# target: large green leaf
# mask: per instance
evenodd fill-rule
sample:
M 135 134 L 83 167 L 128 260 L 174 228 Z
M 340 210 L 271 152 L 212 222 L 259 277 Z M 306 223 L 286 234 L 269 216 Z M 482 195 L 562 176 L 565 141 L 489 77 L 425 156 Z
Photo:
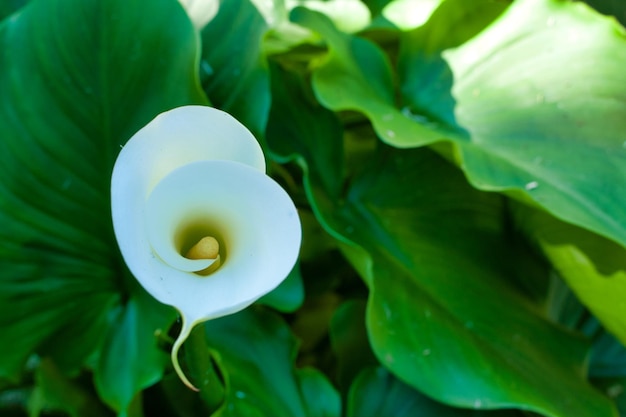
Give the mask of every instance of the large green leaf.
M 196 75 L 198 47 L 193 27 L 176 0 L 138 1 L 51 0 L 33 2 L 0 26 L 0 37 L 3 46 L 0 57 L 0 224 L 0 328 L 4 337 L 0 347 L 0 375 L 18 378 L 24 362 L 33 353 L 51 357 L 63 372 L 75 371 L 88 361 L 95 364 L 105 338 L 123 346 L 133 346 L 137 337 L 131 330 L 154 327 L 149 315 L 137 315 L 137 304 L 148 305 L 128 290 L 132 282 L 118 253 L 110 221 L 109 184 L 113 163 L 120 148 L 133 133 L 160 112 L 183 104 L 205 102 Z M 164 364 L 141 360 L 153 356 L 156 346 L 150 346 L 131 368 L 124 369 L 114 360 L 106 383 L 118 384 L 113 377 L 126 378 L 130 372 L 144 365 L 151 378 L 136 377 L 122 397 L 110 401 L 122 410 L 131 396 L 162 371 Z M 130 296 L 129 307 L 123 306 Z
M 626 31 L 613 20 L 601 16 L 583 4 L 557 0 L 526 0 L 514 3 L 498 22 L 469 42 L 443 55 L 451 67 L 455 81 L 452 91 L 457 102 L 455 110 L 459 123 L 470 132 L 471 142 L 460 147 L 464 168 L 473 184 L 487 190 L 519 190 L 560 218 L 608 237 L 626 247 L 626 157 L 623 133 L 626 129 L 626 91 L 622 88 L 626 80 Z M 572 64 L 563 71 L 564 61 Z
M 545 208 L 557 217 L 608 237 L 626 246 L 626 188 L 626 150 L 622 133 L 626 128 L 623 66 L 626 61 L 625 30 L 613 20 L 601 16 L 583 4 L 560 0 L 518 0 L 503 15 L 474 38 L 465 42 L 469 35 L 486 26 L 496 13 L 472 13 L 476 8 L 475 3 L 447 0 L 434 14 L 428 23 L 405 37 L 402 44 L 398 70 L 401 99 L 396 102 L 391 68 L 386 56 L 373 44 L 338 31 L 322 16 L 300 8 L 292 13 L 292 20 L 320 33 L 330 46 L 328 58 L 313 74 L 314 89 L 323 104 L 335 110 L 353 109 L 364 113 L 372 122 L 380 137 L 395 147 L 421 146 L 446 139 L 455 144 L 457 160 L 474 186 L 486 190 L 507 192 Z M 461 46 L 449 50 L 460 33 Z M 478 2 L 486 7 L 493 7 L 493 2 Z M 563 62 L 572 63 L 564 72 Z
M 373 260 L 372 283 L 368 311 L 368 327 L 373 347 L 382 363 L 403 380 L 440 401 L 461 406 L 481 408 L 519 407 L 554 416 L 583 415 L 612 415 L 611 405 L 584 381 L 583 370 L 585 347 L 580 340 L 547 322 L 507 279 L 519 271 L 520 266 L 533 261 L 516 250 L 504 232 L 501 201 L 493 195 L 475 193 L 466 185 L 462 176 L 428 151 L 396 151 L 386 150 L 377 154 L 372 162 L 372 170 L 354 181 L 347 197 L 349 203 L 335 214 L 336 224 L 344 228 L 351 226 L 348 237 L 366 249 Z M 572 391 L 580 401 L 558 399 L 570 398 Z
M 461 172 L 428 149 L 396 150 L 381 145 L 359 156 L 361 170 L 352 169 L 342 192 L 326 191 L 318 170 L 342 173 L 341 156 L 328 156 L 322 165 L 319 159 L 305 158 L 310 191 L 317 213 L 329 229 L 349 250 L 350 259 L 364 275 L 369 287 L 367 326 L 371 344 L 379 360 L 402 380 L 431 397 L 453 405 L 488 409 L 516 407 L 555 416 L 611 416 L 615 412 L 610 402 L 585 381 L 583 364 L 588 347 L 581 338 L 549 322 L 536 304 L 527 297 L 518 282 L 548 278 L 550 271 L 529 252 L 519 250 L 516 236 L 509 234 L 504 198 L 496 194 L 479 192 L 468 185 Z M 289 77 L 283 77 L 284 92 L 275 94 L 267 139 L 275 147 L 306 155 L 319 148 L 330 154 L 338 151 L 335 142 L 339 133 L 332 118 L 315 117 L 319 110 L 301 103 L 298 117 L 288 110 L 294 103 L 307 100 L 301 84 Z M 309 128 L 311 120 L 315 120 L 315 129 Z
M 300 416 L 320 417 L 325 416 L 340 416 L 340 397 L 320 371 L 309 368 L 295 370 L 293 361 L 297 344 L 295 339 L 284 322 L 277 316 L 261 309 L 251 308 L 237 314 L 204 323 L 208 346 L 215 352 L 225 377 L 227 393 L 224 406 L 217 411 L 215 416 L 275 416 L 279 417 Z

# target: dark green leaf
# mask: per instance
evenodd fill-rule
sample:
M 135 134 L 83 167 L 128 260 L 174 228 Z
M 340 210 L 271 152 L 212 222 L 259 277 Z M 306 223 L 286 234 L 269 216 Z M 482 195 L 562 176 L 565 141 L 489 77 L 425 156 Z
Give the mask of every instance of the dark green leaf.
M 347 390 L 354 379 L 365 367 L 376 365 L 378 364 L 369 344 L 365 321 L 366 303 L 362 300 L 351 300 L 343 303 L 338 307 L 331 321 L 330 336 L 333 349 L 337 357 L 337 375 L 341 388 Z
M 258 303 L 266 305 L 282 312 L 292 312 L 298 309 L 302 304 L 304 300 L 304 288 L 299 265 L 296 265 L 294 268 L 282 283 L 275 289 L 258 300 Z
M 161 304 L 156 301 L 141 288 L 137 288 L 133 295 L 116 318 L 115 325 L 110 328 L 104 343 L 98 364 L 95 370 L 95 382 L 100 396 L 115 410 L 124 410 L 131 402 L 138 391 L 153 384 L 161 379 L 164 369 L 169 362 L 169 355 L 158 347 L 157 340 L 157 334 L 166 330 L 176 318 L 176 312 L 172 308 Z
M 496 196 L 474 192 L 466 185 L 461 175 L 428 151 L 385 151 L 377 154 L 371 165 L 371 171 L 354 181 L 347 198 L 349 203 L 333 216 L 343 229 L 350 227 L 349 237 L 367 250 L 373 261 L 373 279 L 368 309 L 368 327 L 374 350 L 383 364 L 414 387 L 441 401 L 460 406 L 482 408 L 519 407 L 554 416 L 566 416 L 575 413 L 587 416 L 612 415 L 611 404 L 584 382 L 583 367 L 586 345 L 579 339 L 547 322 L 506 278 L 516 274 L 515 263 L 525 263 L 511 248 L 504 233 L 501 202 Z
M 317 417 L 328 416 L 339 416 L 341 406 L 339 396 L 327 379 L 318 371 L 313 369 L 295 369 L 293 362 L 296 345 L 295 339 L 284 322 L 276 315 L 260 309 L 249 308 L 237 314 L 204 323 L 208 345 L 214 351 L 226 379 L 227 397 L 224 405 L 214 416 L 273 416 L 280 417 L 303 416 Z
M 306 185 L 310 188 L 320 183 L 326 191 L 336 198 L 339 194 L 343 178 L 342 135 L 341 126 L 336 116 L 316 103 L 302 76 L 288 71 L 275 64 L 272 68 L 272 94 L 273 100 L 266 135 L 267 146 L 271 155 L 282 162 L 297 158 L 304 167 L 308 178 L 313 175 L 313 180 L 307 180 Z M 307 134 L 303 135 L 304 130 Z
M 50 408 L 67 412 L 71 417 L 101 417 L 113 415 L 93 395 L 78 384 L 66 378 L 59 370 L 53 362 L 48 359 L 42 360 L 37 369 L 36 376 L 37 390 L 38 390 L 46 409 Z
M 614 16 L 622 25 L 626 25 L 626 4 L 621 0 L 583 0 L 588 4 L 593 7 L 600 12 L 604 14 Z
M 214 106 L 230 113 L 244 124 L 258 137 L 264 132 L 270 106 L 269 77 L 265 55 L 262 46 L 262 40 L 268 28 L 266 21 L 250 0 L 232 0 L 221 3 L 218 14 L 202 31 L 201 35 L 203 43 L 201 67 L 204 88 Z
M 474 417 L 522 417 L 521 413 L 512 410 L 496 411 L 481 411 L 449 407 L 432 400 L 400 381 L 383 368 L 370 368 L 362 372 L 354 382 L 351 388 L 348 400 L 347 417 Z
M 160 112 L 184 104 L 205 102 L 196 74 L 198 48 L 196 35 L 185 13 L 176 0 L 122 1 L 45 0 L 33 2 L 0 26 L 1 49 L 0 54 L 0 201 L 0 326 L 4 342 L 0 344 L 0 374 L 18 378 L 26 358 L 33 353 L 50 356 L 63 372 L 75 371 L 87 362 L 91 365 L 98 357 L 105 338 L 119 349 L 138 335 L 130 335 L 135 329 L 143 336 L 154 329 L 153 316 L 163 317 L 162 308 L 129 293 L 128 287 L 134 285 L 117 251 L 110 220 L 110 173 L 119 149 L 132 134 Z M 102 391 L 109 402 L 122 410 L 133 395 L 163 371 L 163 361 L 151 361 L 155 352 L 152 348 L 141 352 L 132 368 L 107 369 L 108 375 L 99 375 Z M 124 381 L 123 395 L 113 394 L 120 379 L 139 369 L 139 373 Z M 171 312 L 168 319 L 157 320 L 162 327 L 172 320 Z M 121 354 L 114 359 L 123 362 L 129 358 Z M 105 364 L 110 363 L 106 355 L 99 359 Z M 136 314 L 146 312 L 146 322 Z M 153 338 L 147 338 L 140 343 L 149 343 Z M 123 305 L 130 296 L 128 307 Z

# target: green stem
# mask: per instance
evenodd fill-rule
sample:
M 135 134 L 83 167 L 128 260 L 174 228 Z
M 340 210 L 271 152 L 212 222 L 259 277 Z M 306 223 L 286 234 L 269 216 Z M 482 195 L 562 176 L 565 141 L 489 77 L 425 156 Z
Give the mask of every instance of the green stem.
M 200 395 L 207 406 L 212 410 L 217 410 L 224 400 L 225 394 L 225 389 L 217 369 L 211 357 L 211 353 L 206 341 L 204 326 L 200 325 L 191 331 L 185 347 L 185 356 L 188 364 L 190 364 L 190 372 L 200 390 Z

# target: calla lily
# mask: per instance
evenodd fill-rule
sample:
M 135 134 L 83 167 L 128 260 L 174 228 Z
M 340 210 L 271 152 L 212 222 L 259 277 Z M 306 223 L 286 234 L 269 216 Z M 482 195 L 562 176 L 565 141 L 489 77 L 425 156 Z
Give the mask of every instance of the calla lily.
M 161 114 L 134 135 L 122 149 L 113 168 L 111 189 L 113 226 L 122 255 L 131 272 L 146 290 L 159 301 L 175 307 L 182 316 L 182 329 L 173 346 L 171 355 L 175 370 L 186 385 L 195 389 L 185 376 L 178 363 L 178 350 L 196 323 L 240 311 L 279 285 L 293 268 L 298 255 L 301 239 L 301 226 L 295 206 L 285 191 L 265 173 L 265 161 L 261 148 L 251 133 L 230 115 L 212 108 L 201 106 L 184 106 Z

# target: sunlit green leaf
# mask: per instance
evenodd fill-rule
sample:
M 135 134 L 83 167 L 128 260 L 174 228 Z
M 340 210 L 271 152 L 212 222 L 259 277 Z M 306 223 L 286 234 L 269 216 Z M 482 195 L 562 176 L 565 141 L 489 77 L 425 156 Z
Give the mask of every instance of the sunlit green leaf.
M 442 55 L 442 51 L 462 44 L 478 34 L 505 10 L 507 3 L 481 0 L 470 3 L 460 0 L 446 0 L 436 9 L 426 24 L 415 30 L 405 33 L 401 39 L 398 73 L 401 83 L 400 89 L 403 114 L 418 123 L 435 128 L 446 126 L 456 131 L 451 137 L 462 141 L 467 139 L 468 131 L 457 122 L 455 111 L 456 100 L 451 91 L 455 81 L 448 64 Z M 410 138 L 410 132 L 396 131 L 393 127 L 398 141 L 410 140 L 416 142 L 416 138 Z M 396 137 L 383 136 L 391 145 L 397 145 Z M 409 145 L 403 141 L 402 146 Z
M 613 20 L 600 16 L 582 3 L 554 0 L 525 0 L 514 3 L 500 20 L 469 42 L 444 54 L 455 80 L 452 93 L 456 100 L 455 114 L 458 121 L 471 135 L 469 143 L 460 142 L 459 148 L 463 166 L 473 184 L 486 190 L 518 190 L 559 218 L 605 236 L 626 247 L 626 150 L 623 132 L 626 128 L 626 91 L 622 87 L 626 79 L 622 64 L 626 62 L 626 31 Z M 563 62 L 571 63 L 564 72 Z
M 327 379 L 318 371 L 310 368 L 296 369 L 293 363 L 296 345 L 295 339 L 284 322 L 278 316 L 263 310 L 251 308 L 237 314 L 204 323 L 208 345 L 214 351 L 226 378 L 227 397 L 224 406 L 216 412 L 215 416 L 274 416 L 279 417 L 300 416 L 321 417 L 339 416 L 341 407 L 339 396 Z
M 4 337 L 0 347 L 0 374 L 17 379 L 27 357 L 34 353 L 51 357 L 63 372 L 74 372 L 86 364 L 92 367 L 97 361 L 106 338 L 107 346 L 141 346 L 141 353 L 131 368 L 109 367 L 100 387 L 109 402 L 122 410 L 132 396 L 162 372 L 163 363 L 151 361 L 157 347 L 146 348 L 152 339 L 145 334 L 155 331 L 150 317 L 161 314 L 128 291 L 133 284 L 118 253 L 111 226 L 109 195 L 111 169 L 119 149 L 134 132 L 160 112 L 183 104 L 205 102 L 196 74 L 198 47 L 193 27 L 176 0 L 159 0 L 150 2 L 113 0 L 102 2 L 75 0 L 33 1 L 14 17 L 3 22 L 0 32 L 3 47 L 0 56 L 0 214 L 0 328 Z M 117 388 L 105 384 L 120 384 L 120 379 L 141 368 L 139 372 L 123 382 L 124 395 L 108 395 Z M 114 359 L 122 363 L 129 358 L 121 355 Z M 108 364 L 106 353 L 99 360 Z M 136 337 L 145 337 L 138 345 Z M 168 320 L 159 321 L 162 327 Z
M 622 342 L 626 344 L 626 304 L 624 300 L 626 296 L 626 250 L 614 242 L 585 230 L 558 220 L 544 212 L 518 205 L 515 211 L 518 227 L 536 243 L 577 296 L 608 330 L 615 334 Z

